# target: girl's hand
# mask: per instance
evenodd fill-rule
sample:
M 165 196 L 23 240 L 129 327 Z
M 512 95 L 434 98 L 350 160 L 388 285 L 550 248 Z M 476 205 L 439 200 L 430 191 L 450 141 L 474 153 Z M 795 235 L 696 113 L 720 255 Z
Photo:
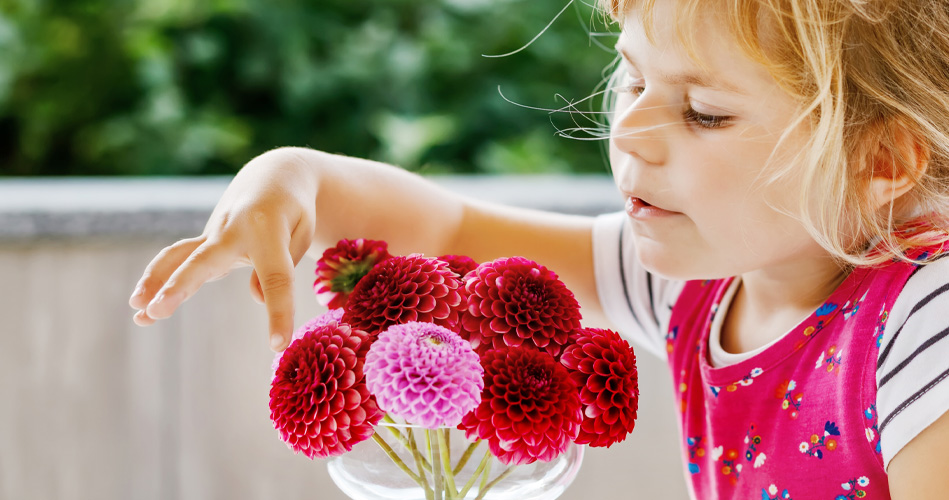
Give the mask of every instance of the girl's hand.
M 235 177 L 216 206 L 202 234 L 197 237 L 182 240 L 162 250 L 146 268 L 129 301 L 130 306 L 138 310 L 133 319 L 137 325 L 145 326 L 168 317 L 206 282 L 222 278 L 233 269 L 249 265 L 254 268 L 250 282 L 251 293 L 256 300 L 266 305 L 269 317 L 270 345 L 274 351 L 282 351 L 289 342 L 294 326 L 293 269 L 309 248 L 314 234 L 316 183 L 311 169 L 306 168 L 303 159 L 292 150 L 276 150 L 252 160 Z

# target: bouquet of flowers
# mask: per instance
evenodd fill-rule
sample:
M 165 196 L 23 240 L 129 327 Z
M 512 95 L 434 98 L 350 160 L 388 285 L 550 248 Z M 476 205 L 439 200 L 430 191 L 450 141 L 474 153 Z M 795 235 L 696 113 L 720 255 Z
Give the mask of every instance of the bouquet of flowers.
M 310 458 L 339 456 L 351 451 L 355 444 L 372 439 L 393 464 L 413 481 L 425 499 L 463 499 L 470 493 L 482 499 L 519 466 L 554 461 L 573 444 L 606 447 L 623 440 L 633 430 L 638 406 L 638 384 L 635 355 L 629 344 L 613 331 L 582 327 L 579 303 L 554 272 L 524 257 L 509 257 L 479 264 L 465 256 L 389 255 L 385 241 L 345 240 L 326 250 L 317 265 L 314 290 L 319 301 L 331 309 L 306 323 L 295 333 L 289 348 L 276 356 L 270 398 L 271 419 L 281 438 L 291 449 Z M 451 429 L 463 431 L 465 450 L 452 454 Z M 479 464 L 468 463 L 482 441 L 487 445 Z M 494 459 L 505 467 L 492 478 L 491 464 Z M 462 483 L 461 470 L 471 476 Z

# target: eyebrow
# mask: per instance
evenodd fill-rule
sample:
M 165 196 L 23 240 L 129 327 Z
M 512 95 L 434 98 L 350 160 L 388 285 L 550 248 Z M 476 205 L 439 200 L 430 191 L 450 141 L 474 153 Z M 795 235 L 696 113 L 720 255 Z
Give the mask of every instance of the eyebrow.
M 673 74 L 660 73 L 659 76 L 665 82 L 671 85 L 688 85 L 726 91 L 741 95 L 747 95 L 747 92 L 738 87 L 727 82 L 715 79 L 709 79 L 700 75 L 687 73 Z M 630 65 L 635 68 L 639 67 L 628 52 L 621 48 L 617 47 L 617 50 L 626 61 Z

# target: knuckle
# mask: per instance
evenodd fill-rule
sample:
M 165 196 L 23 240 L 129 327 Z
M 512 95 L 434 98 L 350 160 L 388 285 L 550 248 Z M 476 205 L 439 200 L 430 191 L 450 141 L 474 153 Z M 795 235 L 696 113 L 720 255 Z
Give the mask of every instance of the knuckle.
M 228 212 L 224 212 L 218 217 L 210 219 L 207 224 L 204 233 L 206 238 L 210 238 L 214 235 L 219 235 L 228 231 L 232 226 L 232 215 Z
M 143 274 L 140 283 L 144 286 L 159 288 L 163 287 L 165 284 L 165 280 L 153 273 L 148 271 Z
M 164 283 L 160 290 L 167 295 L 175 293 L 181 288 L 180 282 L 176 279 L 170 279 Z
M 274 310 L 269 313 L 270 324 L 275 327 L 281 326 L 292 318 L 292 314 L 286 311 L 280 310 Z
M 193 237 L 179 240 L 173 244 L 165 249 L 171 251 L 184 247 L 188 247 L 199 243 L 203 240 L 203 237 Z
M 262 290 L 265 293 L 284 290 L 290 287 L 292 280 L 291 276 L 289 274 L 281 272 L 272 272 L 262 276 L 258 275 L 259 282 Z

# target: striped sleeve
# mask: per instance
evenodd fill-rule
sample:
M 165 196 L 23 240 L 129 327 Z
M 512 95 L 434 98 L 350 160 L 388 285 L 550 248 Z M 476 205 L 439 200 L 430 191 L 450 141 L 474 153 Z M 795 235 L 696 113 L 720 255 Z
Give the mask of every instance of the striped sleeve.
M 917 269 L 907 282 L 889 313 L 882 338 L 876 373 L 878 422 L 884 466 L 888 466 L 893 457 L 916 436 L 949 410 L 949 345 L 949 258 L 942 258 Z
M 601 305 L 607 317 L 619 332 L 636 345 L 662 358 L 666 358 L 665 337 L 674 303 L 682 289 L 684 282 L 666 279 L 647 271 L 640 265 L 636 256 L 628 218 L 624 212 L 600 215 L 595 221 L 593 235 L 594 261 L 596 285 Z

